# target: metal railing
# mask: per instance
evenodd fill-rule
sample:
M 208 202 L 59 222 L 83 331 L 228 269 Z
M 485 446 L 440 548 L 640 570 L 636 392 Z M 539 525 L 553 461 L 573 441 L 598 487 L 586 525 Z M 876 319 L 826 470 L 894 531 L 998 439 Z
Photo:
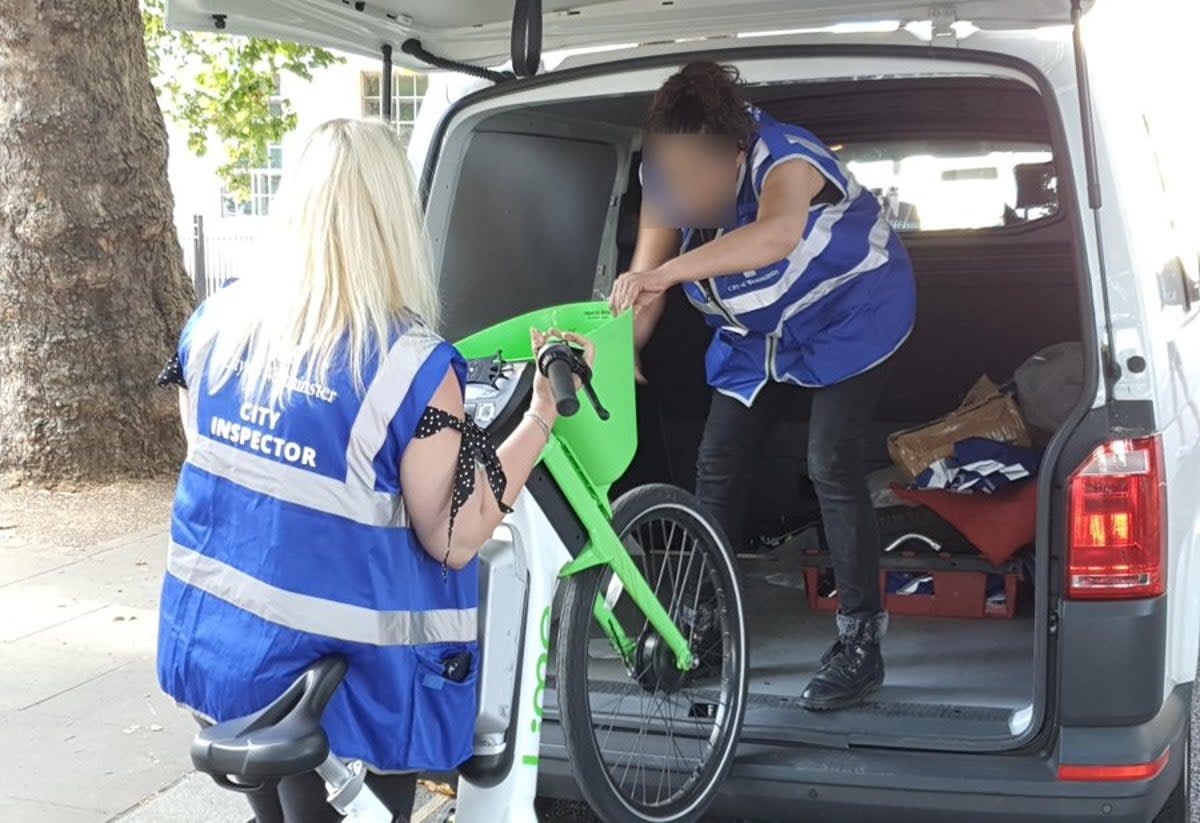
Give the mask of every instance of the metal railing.
M 185 267 L 192 280 L 198 303 L 226 284 L 246 274 L 260 259 L 258 252 L 266 230 L 266 223 L 255 218 L 240 218 L 206 221 L 203 215 L 194 215 L 189 226 L 177 226 L 183 251 Z

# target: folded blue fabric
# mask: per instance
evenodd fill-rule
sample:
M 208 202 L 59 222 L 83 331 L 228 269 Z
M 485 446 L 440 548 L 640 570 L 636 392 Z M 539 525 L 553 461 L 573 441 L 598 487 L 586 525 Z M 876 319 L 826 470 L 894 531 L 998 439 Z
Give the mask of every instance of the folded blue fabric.
M 886 577 L 886 589 L 888 594 L 905 595 L 921 595 L 928 596 L 934 594 L 934 585 L 933 576 L 929 574 L 889 571 Z
M 1040 467 L 1041 452 L 1035 449 L 1016 446 L 984 438 L 968 438 L 955 444 L 953 456 L 936 461 L 915 479 L 913 486 L 920 489 L 942 489 L 963 493 L 992 493 L 1007 486 L 1035 477 Z

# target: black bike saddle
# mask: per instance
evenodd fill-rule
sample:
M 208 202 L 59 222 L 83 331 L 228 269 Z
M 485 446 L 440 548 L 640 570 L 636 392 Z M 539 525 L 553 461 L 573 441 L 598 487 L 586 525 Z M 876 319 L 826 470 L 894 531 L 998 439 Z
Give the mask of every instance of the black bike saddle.
M 320 660 L 302 674 L 277 700 L 256 713 L 207 727 L 197 734 L 191 746 L 192 761 L 197 769 L 210 775 L 222 786 L 236 790 L 251 791 L 284 777 L 310 772 L 326 760 L 330 752 L 328 739 L 321 725 L 323 711 L 345 675 L 348 663 L 340 656 L 329 656 Z

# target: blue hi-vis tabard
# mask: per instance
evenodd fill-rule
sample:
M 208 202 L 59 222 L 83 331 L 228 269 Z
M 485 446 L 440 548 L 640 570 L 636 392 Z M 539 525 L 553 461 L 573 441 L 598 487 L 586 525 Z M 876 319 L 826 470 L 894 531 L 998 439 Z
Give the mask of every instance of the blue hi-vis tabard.
M 942 489 L 963 493 L 994 493 L 1009 486 L 1035 477 L 1040 469 L 1041 452 L 1035 449 L 1017 446 L 973 436 L 955 443 L 953 455 L 936 461 L 916 477 L 912 485 L 921 489 Z
M 158 672 L 163 689 L 182 704 L 216 722 L 251 713 L 274 701 L 313 661 L 336 652 L 349 660 L 348 675 L 328 706 L 323 722 L 335 755 L 362 760 L 378 772 L 454 768 L 470 756 L 476 707 L 478 585 L 475 561 L 460 571 L 446 570 L 423 550 L 406 521 L 399 475 L 400 460 L 430 399 L 450 369 L 465 378 L 465 364 L 454 348 L 417 323 L 396 332 L 382 363 L 371 357 L 360 395 L 344 367 L 332 369 L 326 386 L 290 379 L 292 393 L 281 408 L 244 402 L 236 377 L 212 393 L 208 363 L 218 331 L 241 287 L 235 284 L 211 297 L 188 322 L 178 347 L 189 400 L 184 413 L 189 452 L 177 487 L 160 621 Z M 469 650 L 472 669 L 460 683 L 443 678 L 443 661 Z
M 915 287 L 909 258 L 872 193 L 860 186 L 846 167 L 810 131 L 778 122 L 760 110 L 751 108 L 759 127 L 747 150 L 747 163 L 738 186 L 735 228 L 754 223 L 766 178 L 780 164 L 799 159 L 812 165 L 837 191 L 831 202 L 812 203 L 803 240 L 787 258 L 757 270 L 721 276 L 684 286 L 687 296 L 716 331 L 705 359 L 709 384 L 749 406 L 767 381 L 787 382 L 806 387 L 826 387 L 866 371 L 888 359 L 910 335 L 915 317 Z M 699 231 L 684 230 L 683 253 L 699 245 Z

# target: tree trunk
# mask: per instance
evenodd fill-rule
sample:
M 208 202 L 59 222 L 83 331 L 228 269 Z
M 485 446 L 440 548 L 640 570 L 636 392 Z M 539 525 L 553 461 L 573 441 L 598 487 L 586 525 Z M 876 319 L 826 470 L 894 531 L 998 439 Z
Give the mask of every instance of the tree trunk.
M 193 300 L 172 218 L 173 200 L 168 183 L 166 130 L 149 77 L 138 0 L 0 0 L 0 474 L 45 484 L 158 474 L 177 468 L 183 450 L 175 393 L 155 388 L 154 378 L 174 347 Z

